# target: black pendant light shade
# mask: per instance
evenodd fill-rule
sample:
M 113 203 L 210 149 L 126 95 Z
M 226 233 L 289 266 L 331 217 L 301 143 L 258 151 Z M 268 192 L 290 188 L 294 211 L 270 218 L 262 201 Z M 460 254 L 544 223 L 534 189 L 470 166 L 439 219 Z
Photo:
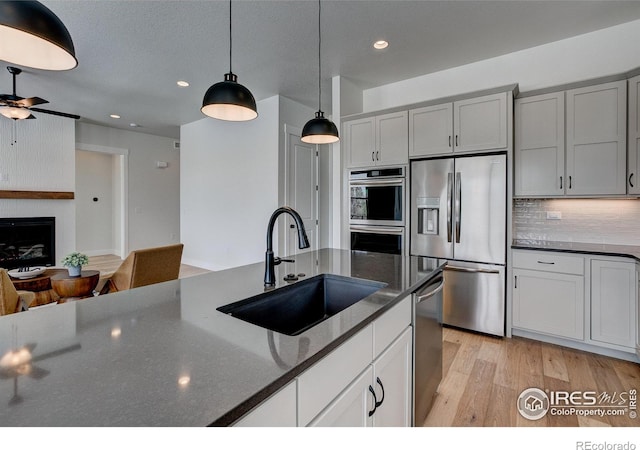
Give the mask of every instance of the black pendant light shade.
M 246 121 L 254 119 L 258 116 L 255 99 L 251 92 L 245 87 L 237 82 L 237 76 L 231 71 L 232 53 L 232 41 L 231 0 L 229 0 L 229 72 L 225 74 L 224 81 L 216 83 L 209 88 L 205 94 L 202 105 L 201 110 L 204 114 L 213 118 L 229 121 Z
M 49 9 L 37 1 L 0 1 L 0 59 L 15 64 L 38 69 L 51 70 L 67 70 L 72 69 L 78 65 L 72 40 L 67 29 L 60 19 Z
M 321 19 L 321 2 L 318 0 L 318 87 L 318 109 L 314 118 L 310 120 L 304 125 L 301 138 L 303 142 L 311 144 L 327 144 L 339 141 L 338 129 L 334 123 L 328 119 L 324 117 L 324 113 L 321 109 Z
M 257 117 L 257 109 L 255 100 L 252 94 L 247 88 L 237 82 L 237 76 L 230 72 L 225 74 L 224 81 L 216 83 L 209 88 L 204 96 L 201 111 L 206 115 L 218 119 L 230 121 L 244 121 L 251 120 Z
M 309 120 L 304 126 L 302 132 L 301 140 L 306 143 L 315 144 L 324 144 L 333 143 L 339 141 L 338 129 L 334 123 L 324 117 L 324 112 L 320 111 L 317 111 L 314 119 Z

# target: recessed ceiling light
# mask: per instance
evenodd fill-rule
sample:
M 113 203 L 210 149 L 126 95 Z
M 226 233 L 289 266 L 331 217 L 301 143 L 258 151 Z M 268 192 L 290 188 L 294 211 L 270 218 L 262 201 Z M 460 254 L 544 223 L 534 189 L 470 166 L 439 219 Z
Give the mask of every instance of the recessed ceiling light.
M 119 115 L 115 114 L 111 114 L 110 117 L 115 119 L 119 119 L 122 117 Z
M 377 40 L 373 45 L 374 48 L 379 50 L 387 48 L 389 45 L 389 43 L 387 41 L 383 40 Z
M 181 87 L 188 87 L 189 85 L 190 84 L 186 81 L 180 80 L 181 81 L 177 81 L 177 85 Z

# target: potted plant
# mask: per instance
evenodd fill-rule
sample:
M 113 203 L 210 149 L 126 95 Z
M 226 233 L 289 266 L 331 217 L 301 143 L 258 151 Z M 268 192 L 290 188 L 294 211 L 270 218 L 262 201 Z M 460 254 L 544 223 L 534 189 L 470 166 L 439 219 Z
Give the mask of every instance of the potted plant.
M 62 261 L 63 266 L 68 267 L 69 276 L 73 277 L 77 277 L 81 275 L 82 266 L 88 264 L 89 260 L 88 256 L 82 253 L 76 252 L 72 252 L 64 257 Z

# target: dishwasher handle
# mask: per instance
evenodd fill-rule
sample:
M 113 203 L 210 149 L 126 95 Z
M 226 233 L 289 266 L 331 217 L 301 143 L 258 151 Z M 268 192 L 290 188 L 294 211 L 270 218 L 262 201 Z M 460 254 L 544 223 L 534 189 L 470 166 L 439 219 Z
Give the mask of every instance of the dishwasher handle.
M 432 297 L 436 294 L 443 290 L 444 286 L 444 277 L 441 275 L 437 278 L 435 283 L 431 283 L 428 285 L 418 293 L 416 293 L 416 299 L 415 303 L 418 304 Z M 436 283 L 437 283 L 436 287 L 432 288 Z

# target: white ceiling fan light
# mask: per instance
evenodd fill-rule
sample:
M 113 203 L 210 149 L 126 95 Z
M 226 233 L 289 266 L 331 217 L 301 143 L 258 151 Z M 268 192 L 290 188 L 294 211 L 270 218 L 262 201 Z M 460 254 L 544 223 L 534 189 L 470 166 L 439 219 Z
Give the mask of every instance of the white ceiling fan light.
M 28 109 L 9 106 L 0 106 L 0 114 L 5 117 L 10 119 L 17 120 L 21 120 L 29 118 L 31 116 L 31 112 Z

